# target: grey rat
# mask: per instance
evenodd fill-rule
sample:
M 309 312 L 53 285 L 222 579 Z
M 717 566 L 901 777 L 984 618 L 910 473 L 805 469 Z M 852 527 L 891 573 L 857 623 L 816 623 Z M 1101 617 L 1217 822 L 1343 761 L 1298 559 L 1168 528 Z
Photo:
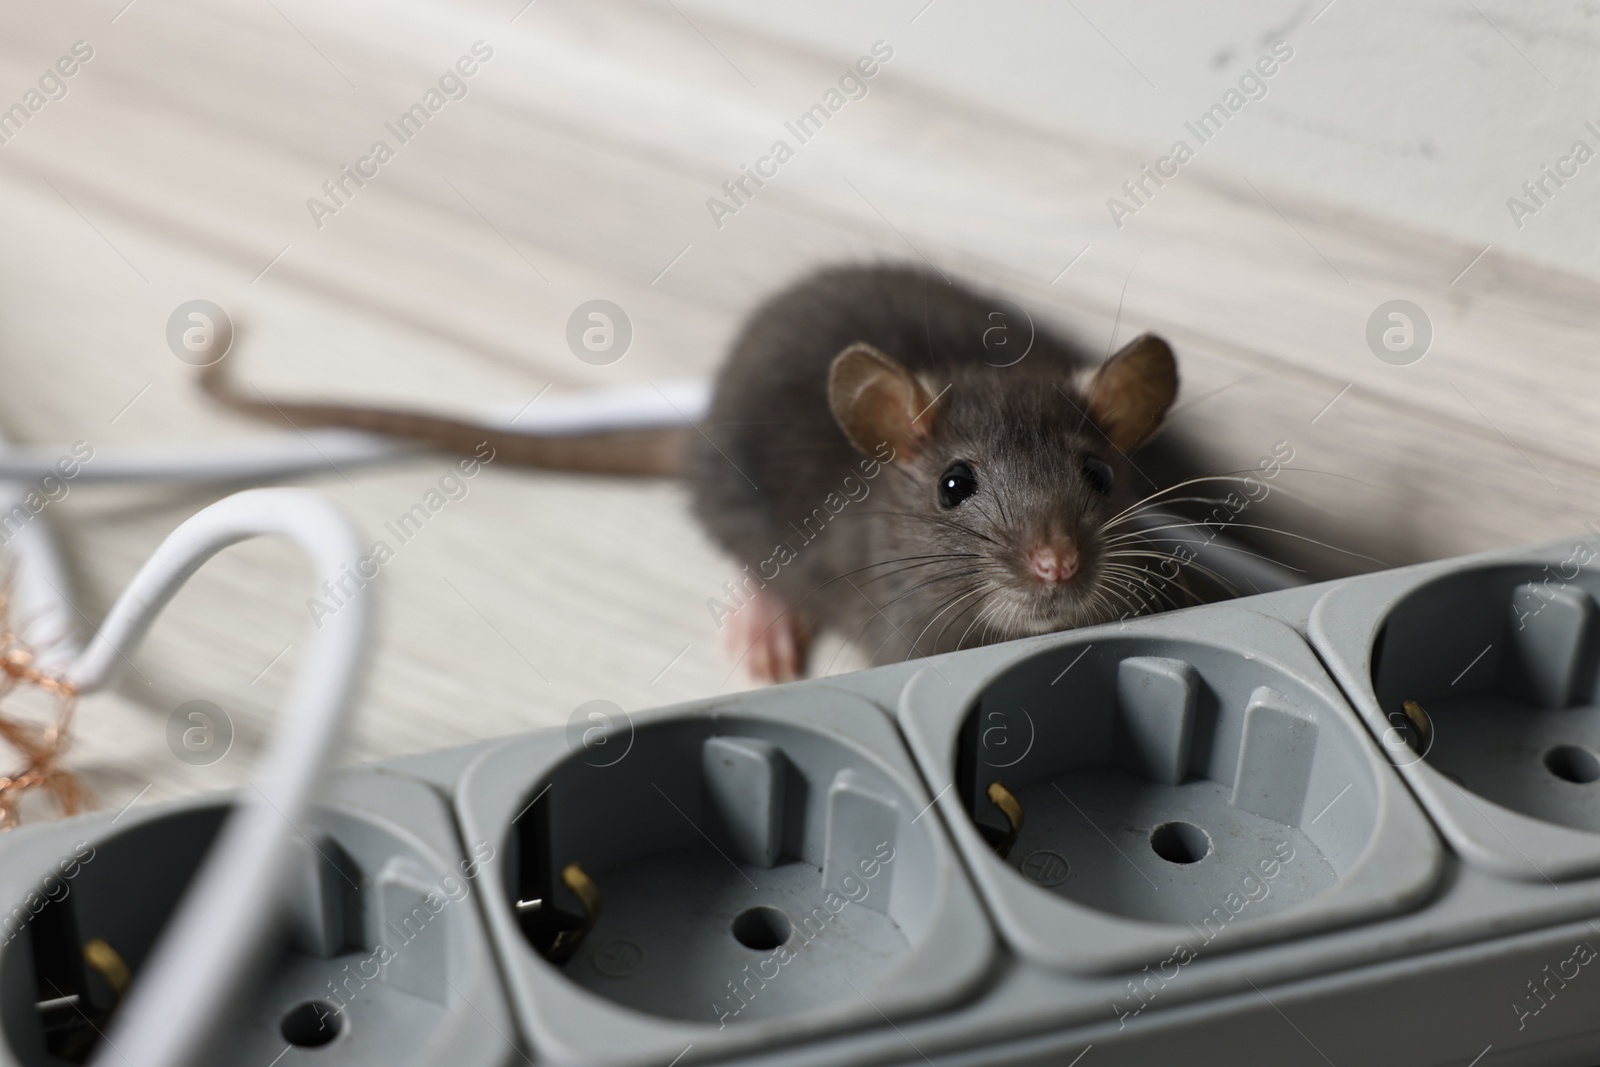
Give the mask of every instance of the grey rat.
M 1126 545 L 1108 523 L 1143 496 L 1128 456 L 1156 432 L 1175 397 L 1179 382 L 1172 351 L 1159 337 L 1142 335 L 1097 367 L 1091 356 L 1041 328 L 1021 361 L 999 360 L 985 341 L 1003 304 L 925 270 L 879 267 L 824 270 L 779 295 L 751 316 L 717 377 L 711 410 L 687 455 L 687 476 L 698 521 L 746 568 L 731 596 L 712 609 L 749 649 L 752 674 L 783 680 L 803 673 L 810 636 L 824 629 L 844 634 L 880 663 L 1115 619 L 1152 606 L 1148 545 Z
M 784 680 L 803 675 L 812 635 L 832 630 L 861 646 L 875 664 L 1105 621 L 1150 609 L 1164 595 L 1149 563 L 1150 544 L 1128 542 L 1119 515 L 1142 497 L 1129 455 L 1157 431 L 1179 387 L 1175 360 L 1165 341 L 1142 335 L 1098 366 L 1092 356 L 1042 328 L 1021 360 L 997 366 L 985 341 L 1003 304 L 926 270 L 881 266 L 822 269 L 777 295 L 750 315 L 717 376 L 710 413 L 698 429 L 550 436 L 501 431 L 417 412 L 255 399 L 230 387 L 216 364 L 201 379 L 208 392 L 234 407 L 299 426 L 343 426 L 425 441 L 447 450 L 468 451 L 487 441 L 501 462 L 551 469 L 685 476 L 698 522 L 744 567 L 737 582 L 707 604 L 757 679 Z

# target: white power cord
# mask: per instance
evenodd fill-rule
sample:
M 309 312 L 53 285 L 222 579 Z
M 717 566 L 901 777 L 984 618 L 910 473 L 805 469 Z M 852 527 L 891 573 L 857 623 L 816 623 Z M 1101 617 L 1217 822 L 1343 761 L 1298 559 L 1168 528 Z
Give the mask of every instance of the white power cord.
M 127 996 L 93 1067 L 188 1067 L 198 1062 L 242 987 L 270 931 L 297 851 L 298 826 L 306 820 L 356 685 L 370 624 L 372 595 L 365 589 L 319 626 L 289 695 L 285 721 L 277 732 L 259 781 L 240 799 Z M 25 522 L 11 540 L 18 608 L 28 624 L 25 635 L 47 665 L 70 662 L 65 675 L 80 695 L 103 689 L 180 587 L 214 554 L 237 542 L 263 535 L 281 535 L 300 545 L 312 559 L 317 580 L 335 581 L 360 567 L 361 545 L 349 523 L 323 499 L 300 489 L 252 489 L 230 496 L 196 514 L 168 536 L 125 589 L 87 649 L 76 651 L 66 573 L 48 528 L 42 521 Z M 327 430 L 283 435 L 259 443 L 221 448 L 100 451 L 74 475 L 77 482 L 221 482 L 266 478 L 399 458 L 421 451 L 415 444 L 353 431 Z M 709 384 L 689 382 L 557 398 L 498 422 L 499 427 L 533 433 L 574 433 L 674 425 L 701 419 L 709 405 Z M 19 502 L 30 484 L 52 473 L 62 449 L 47 446 L 13 449 L 0 440 L 0 513 Z
M 92 1061 L 95 1067 L 188 1067 L 196 1063 L 231 1006 L 272 928 L 293 862 L 296 842 L 358 683 L 371 617 L 370 586 L 321 623 L 308 646 L 258 783 L 244 792 L 122 1005 L 110 1035 Z M 338 580 L 342 568 L 356 570 L 362 552 L 357 534 L 341 513 L 315 494 L 297 489 L 252 489 L 230 496 L 196 514 L 168 536 L 127 586 L 88 647 L 68 668 L 67 678 L 81 694 L 104 688 L 174 594 L 207 560 L 226 547 L 257 536 L 278 535 L 297 543 L 312 559 L 317 580 Z
M 37 665 L 47 670 L 60 671 L 78 655 L 79 647 L 70 596 L 70 579 L 53 534 L 46 521 L 25 506 L 25 498 L 34 487 L 26 483 L 0 482 L 0 523 L 9 523 L 19 505 L 26 514 L 5 544 L 11 567 L 10 577 L 14 604 L 10 615 L 14 626 L 35 653 Z M 11 453 L 12 445 L 0 434 L 0 459 Z M 53 462 L 46 467 L 55 474 Z
M 13 625 L 34 652 L 36 665 L 47 671 L 60 671 L 80 653 L 70 598 L 70 579 L 51 531 L 43 519 L 36 519 L 19 529 L 5 546 L 14 564 L 11 579 L 14 600 Z M 0 516 L 20 498 L 0 493 Z
M 413 443 L 358 431 L 324 429 L 271 435 L 246 444 L 97 449 L 93 462 L 83 465 L 73 480 L 84 483 L 125 482 L 214 483 L 250 481 L 387 461 L 417 455 L 423 448 Z M 711 388 L 709 382 L 695 380 L 537 398 L 519 412 L 484 422 L 484 428 L 533 434 L 571 434 L 677 426 L 702 420 L 709 408 Z M 33 446 L 0 452 L 0 480 L 32 482 L 51 472 L 62 451 L 58 446 Z

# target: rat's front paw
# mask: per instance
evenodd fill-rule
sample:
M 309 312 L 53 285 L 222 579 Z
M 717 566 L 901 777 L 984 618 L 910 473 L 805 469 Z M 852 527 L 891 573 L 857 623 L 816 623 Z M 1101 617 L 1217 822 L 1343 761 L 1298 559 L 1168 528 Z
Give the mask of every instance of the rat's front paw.
M 800 615 L 784 601 L 765 591 L 757 591 L 728 621 L 726 641 L 730 655 L 743 660 L 752 678 L 759 682 L 776 683 L 796 680 L 804 674 L 811 637 L 809 629 Z

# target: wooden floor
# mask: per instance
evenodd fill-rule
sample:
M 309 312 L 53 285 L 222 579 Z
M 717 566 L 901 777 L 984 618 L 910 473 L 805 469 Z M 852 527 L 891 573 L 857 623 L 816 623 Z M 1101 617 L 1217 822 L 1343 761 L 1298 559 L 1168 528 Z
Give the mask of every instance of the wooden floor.
M 1147 161 L 1110 146 L 1034 130 L 896 79 L 893 60 L 736 213 L 717 224 L 705 203 L 837 83 L 851 57 L 815 57 L 655 2 L 348 2 L 326 10 L 303 2 L 164 0 L 84 4 L 15 0 L 0 15 L 0 104 L 6 107 L 79 39 L 95 54 L 0 152 L 0 425 L 19 442 L 207 446 L 264 432 L 205 403 L 163 340 L 168 314 L 195 296 L 221 303 L 241 326 L 234 367 L 266 391 L 481 411 L 511 411 L 539 393 L 707 376 L 746 310 L 806 267 L 834 261 L 918 261 L 1010 293 L 1038 320 L 1102 349 L 1151 328 L 1179 350 L 1184 385 L 1177 422 L 1219 471 L 1248 467 L 1286 440 L 1296 460 L 1259 519 L 1356 555 L 1305 552 L 1284 540 L 1289 557 L 1357 569 L 1576 533 L 1600 516 L 1600 364 L 1590 355 L 1600 315 L 1597 285 L 1301 198 L 1208 169 L 1204 151 L 1119 230 L 1105 203 Z M 744 687 L 705 609 L 730 571 L 692 524 L 675 485 L 535 475 L 490 466 L 385 568 L 380 643 L 346 758 L 375 759 L 563 722 L 581 702 L 602 697 L 632 710 Z M 306 570 L 288 547 L 251 543 L 209 565 L 169 609 L 117 693 L 85 702 L 73 762 L 108 807 L 240 780 L 248 773 L 308 634 Z M 212 496 L 187 491 L 79 486 L 45 513 L 68 548 L 84 619 L 96 620 L 158 539 Z M 305 203 L 373 144 L 477 40 L 494 49 L 466 87 L 319 228 Z M 448 470 L 441 456 L 310 480 L 376 537 Z M 167 716 L 189 699 L 212 700 L 231 714 L 239 740 L 218 765 L 191 769 L 166 750 Z M 591 368 L 566 349 L 565 324 L 576 305 L 600 296 L 627 310 L 636 338 L 620 363 Z M 1436 331 L 1431 352 L 1409 367 L 1380 362 L 1364 340 L 1368 316 L 1395 297 L 1420 304 Z

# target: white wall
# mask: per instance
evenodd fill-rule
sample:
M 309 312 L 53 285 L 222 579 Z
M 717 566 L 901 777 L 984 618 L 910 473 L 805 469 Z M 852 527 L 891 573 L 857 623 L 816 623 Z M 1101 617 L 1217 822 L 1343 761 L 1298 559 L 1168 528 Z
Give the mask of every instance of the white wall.
M 853 56 L 878 37 L 896 46 L 893 71 L 1036 124 L 1080 131 L 1121 142 L 1153 160 L 1185 133 L 1182 125 L 1210 105 L 1278 38 L 1289 41 L 1295 56 L 1268 82 L 1268 96 L 1247 106 L 1203 152 L 1206 165 L 1231 169 L 1267 189 L 1284 188 L 1591 275 L 1600 273 L 1600 157 L 1590 162 L 1518 229 L 1505 202 L 1582 140 L 1599 154 L 1600 117 L 1600 4 L 1476 0 L 1238 0 L 1230 2 L 1066 0 L 905 0 L 869 5 L 853 0 L 810 0 L 803 4 L 745 0 L 676 0 L 714 39 L 718 20 L 741 24 L 814 50 Z

